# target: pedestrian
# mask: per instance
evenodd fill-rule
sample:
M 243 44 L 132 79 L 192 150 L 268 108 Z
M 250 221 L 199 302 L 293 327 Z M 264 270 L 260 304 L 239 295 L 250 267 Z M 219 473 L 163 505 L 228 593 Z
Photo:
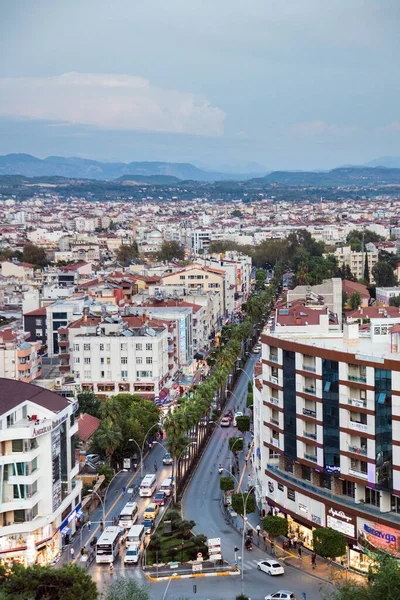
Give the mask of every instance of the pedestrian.
M 271 545 L 270 552 L 273 557 L 274 555 L 275 557 L 275 545 L 273 541 L 271 541 L 270 547 Z
M 252 461 L 253 463 L 252 458 L 252 457 L 250 457 L 250 466 L 252 466 Z
M 267 542 L 266 544 L 267 540 L 265 533 L 263 536 L 264 545 L 265 551 L 267 548 Z
M 298 548 L 298 556 L 301 561 L 302 559 L 302 549 L 300 545 Z
M 73 561 L 75 553 L 75 551 L 73 547 L 71 547 L 70 551 L 71 561 Z
M 293 544 L 293 548 L 296 549 L 297 547 L 297 536 L 294 536 L 292 539 Z
M 288 539 L 288 548 L 291 549 L 292 547 L 292 542 L 290 536 Z
M 92 521 L 88 520 L 87 525 L 88 531 L 92 530 L 91 529 L 91 522 Z
M 317 553 L 313 552 L 311 557 L 311 561 L 312 567 L 314 570 L 316 566 L 316 554 Z
M 248 450 L 250 450 L 251 444 L 249 441 L 248 446 Z
M 261 528 L 259 524 L 256 526 L 257 536 L 261 535 L 260 534 Z
M 245 465 L 247 466 L 248 459 L 246 456 L 245 461 Z

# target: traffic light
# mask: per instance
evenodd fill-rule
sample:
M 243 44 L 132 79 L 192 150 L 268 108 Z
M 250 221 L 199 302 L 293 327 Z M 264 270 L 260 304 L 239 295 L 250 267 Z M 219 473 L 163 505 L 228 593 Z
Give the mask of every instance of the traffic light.
M 234 552 L 240 551 L 239 550 L 239 549 L 236 545 L 234 548 Z

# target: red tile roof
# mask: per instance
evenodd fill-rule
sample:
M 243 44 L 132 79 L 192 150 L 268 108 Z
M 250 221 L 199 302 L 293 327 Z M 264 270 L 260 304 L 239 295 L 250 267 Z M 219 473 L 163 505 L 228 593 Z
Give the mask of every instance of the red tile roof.
M 369 292 L 366 286 L 360 283 L 347 280 L 343 280 L 342 285 L 342 289 L 346 292 L 351 295 L 353 293 L 357 291 L 360 292 L 361 296 L 364 297 L 368 297 L 369 299 L 370 295 Z
M 24 316 L 46 316 L 46 307 L 42 307 L 26 313 L 24 313 Z
M 81 414 L 78 420 L 78 429 L 79 437 L 84 443 L 88 441 L 93 435 L 99 427 L 101 423 L 100 419 L 97 418 L 89 414 Z

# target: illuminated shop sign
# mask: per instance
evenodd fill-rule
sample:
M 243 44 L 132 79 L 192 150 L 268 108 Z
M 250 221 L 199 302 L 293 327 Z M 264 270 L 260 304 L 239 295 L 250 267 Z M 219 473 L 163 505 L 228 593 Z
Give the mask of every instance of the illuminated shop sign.
M 394 543 L 395 545 L 397 542 L 397 536 L 392 533 L 383 531 L 373 528 L 366 524 L 364 524 L 364 530 L 369 534 L 375 537 L 385 541 L 388 544 Z

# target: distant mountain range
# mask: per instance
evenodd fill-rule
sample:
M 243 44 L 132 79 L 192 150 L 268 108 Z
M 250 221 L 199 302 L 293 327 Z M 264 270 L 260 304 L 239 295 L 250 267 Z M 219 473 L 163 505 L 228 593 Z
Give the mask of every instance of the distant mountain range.
M 261 178 L 252 179 L 247 183 L 252 184 L 268 185 L 272 184 L 289 186 L 320 187 L 330 187 L 351 186 L 358 187 L 388 185 L 400 185 L 400 169 L 380 167 L 342 167 L 326 172 L 309 172 L 301 171 L 297 172 L 277 171 L 271 173 Z
M 400 168 L 400 157 L 383 156 L 383 157 L 378 158 L 368 162 L 363 164 L 363 166 L 368 167 L 377 167 L 396 168 Z
M 28 177 L 55 176 L 78 179 L 113 180 L 127 180 L 141 182 L 166 184 L 171 183 L 175 180 L 193 180 L 201 182 L 232 180 L 244 180 L 252 178 L 254 174 L 231 174 L 203 170 L 189 163 L 149 162 L 109 163 L 86 159 L 59 157 L 51 156 L 44 159 L 39 159 L 28 154 L 9 154 L 0 156 L 0 175 L 23 175 Z

